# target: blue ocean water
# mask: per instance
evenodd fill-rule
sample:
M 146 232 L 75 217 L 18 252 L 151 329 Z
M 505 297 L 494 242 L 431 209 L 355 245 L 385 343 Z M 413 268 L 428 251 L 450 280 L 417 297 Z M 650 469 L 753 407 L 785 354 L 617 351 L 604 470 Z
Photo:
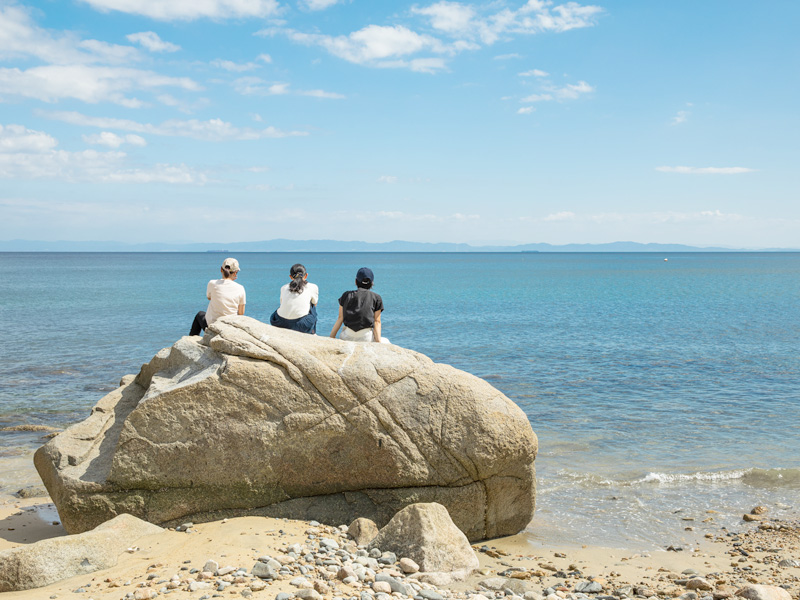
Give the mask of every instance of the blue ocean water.
M 291 263 L 302 262 L 321 291 L 318 334 L 327 335 L 336 317 L 338 295 L 351 288 L 358 267 L 371 266 L 384 301 L 383 332 L 396 344 L 416 350 L 488 380 L 523 408 L 539 438 L 537 516 L 530 530 L 531 540 L 657 547 L 673 543 L 692 543 L 694 537 L 721 525 L 738 526 L 742 514 L 757 504 L 766 504 L 775 516 L 796 517 L 800 512 L 800 373 L 800 253 L 568 254 L 322 254 L 240 253 L 240 282 L 247 288 L 247 314 L 265 321 L 275 308 Z M 102 396 L 188 330 L 195 311 L 205 309 L 205 283 L 218 275 L 222 254 L 134 254 L 0 253 L 0 264 L 6 276 L 0 290 L 0 428 L 23 424 L 64 426 L 84 418 Z M 42 440 L 40 433 L 0 431 L 0 493 L 38 481 L 29 457 Z

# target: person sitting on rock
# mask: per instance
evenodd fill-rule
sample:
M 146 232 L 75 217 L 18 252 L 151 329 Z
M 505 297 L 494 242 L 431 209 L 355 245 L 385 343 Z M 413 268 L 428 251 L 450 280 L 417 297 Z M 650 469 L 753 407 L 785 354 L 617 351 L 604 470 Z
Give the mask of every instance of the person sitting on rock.
M 371 290 L 374 282 L 374 275 L 371 269 L 363 267 L 358 270 L 355 282 L 358 289 L 345 292 L 339 299 L 339 315 L 329 337 L 335 338 L 343 324 L 340 339 L 348 341 L 370 342 L 371 341 L 389 343 L 388 339 L 381 336 L 381 314 L 384 309 L 381 296 Z
M 280 296 L 280 306 L 270 317 L 269 324 L 274 326 L 311 334 L 316 334 L 317 314 L 316 307 L 319 297 L 318 285 L 306 282 L 308 275 L 304 265 L 297 263 L 290 268 L 290 283 L 281 287 Z
M 225 258 L 221 268 L 222 279 L 210 280 L 207 285 L 207 296 L 209 303 L 207 310 L 198 312 L 193 321 L 189 335 L 198 335 L 220 317 L 237 314 L 244 315 L 246 302 L 245 288 L 240 284 L 236 282 L 240 269 L 238 261 L 233 258 Z

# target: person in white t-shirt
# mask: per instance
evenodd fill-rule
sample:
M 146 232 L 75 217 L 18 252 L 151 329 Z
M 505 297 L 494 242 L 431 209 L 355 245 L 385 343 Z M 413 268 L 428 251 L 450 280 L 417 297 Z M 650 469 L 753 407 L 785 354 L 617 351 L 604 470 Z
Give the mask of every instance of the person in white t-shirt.
M 280 307 L 270 316 L 270 324 L 274 326 L 312 334 L 316 334 L 317 315 L 316 306 L 319 299 L 319 291 L 317 285 L 307 282 L 308 275 L 304 265 L 297 263 L 290 268 L 290 283 L 282 286 L 280 294 Z
M 193 321 L 189 335 L 198 335 L 212 323 L 221 317 L 234 314 L 243 315 L 245 311 L 246 299 L 245 288 L 240 284 L 236 282 L 240 269 L 238 261 L 233 258 L 226 258 L 221 268 L 222 279 L 210 280 L 207 285 L 207 296 L 209 303 L 207 310 L 198 312 Z

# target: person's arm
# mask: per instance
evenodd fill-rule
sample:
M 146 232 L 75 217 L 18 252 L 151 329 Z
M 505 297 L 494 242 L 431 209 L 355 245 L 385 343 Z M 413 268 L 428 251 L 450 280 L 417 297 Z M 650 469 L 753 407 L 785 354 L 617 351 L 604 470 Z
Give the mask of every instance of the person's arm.
M 243 288 L 241 295 L 241 298 L 238 307 L 237 315 L 244 315 L 245 311 L 246 301 L 246 293 Z
M 331 332 L 330 337 L 335 338 L 339 330 L 343 323 L 343 308 L 340 304 L 338 317 Z
M 240 304 L 238 308 L 238 315 L 244 315 L 245 313 L 245 304 Z
M 373 335 L 374 341 L 380 343 L 381 341 L 381 312 L 383 312 L 379 310 L 374 312 L 374 316 Z

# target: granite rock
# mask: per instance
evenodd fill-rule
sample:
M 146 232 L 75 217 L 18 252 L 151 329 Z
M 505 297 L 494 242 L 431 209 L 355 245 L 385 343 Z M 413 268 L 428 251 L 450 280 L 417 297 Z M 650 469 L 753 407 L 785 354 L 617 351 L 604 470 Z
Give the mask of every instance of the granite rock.
M 101 399 L 87 419 L 67 429 L 37 451 L 34 461 L 68 532 L 83 532 L 124 512 L 166 527 L 248 514 L 342 523 L 364 516 L 384 526 L 399 509 L 421 501 L 443 504 L 458 527 L 472 540 L 515 534 L 530 522 L 534 510 L 536 437 L 524 412 L 486 381 L 392 344 L 355 343 L 275 328 L 245 316 L 229 316 L 212 323 L 204 337 L 185 337 L 157 354 L 136 376 L 124 376 L 121 387 Z

